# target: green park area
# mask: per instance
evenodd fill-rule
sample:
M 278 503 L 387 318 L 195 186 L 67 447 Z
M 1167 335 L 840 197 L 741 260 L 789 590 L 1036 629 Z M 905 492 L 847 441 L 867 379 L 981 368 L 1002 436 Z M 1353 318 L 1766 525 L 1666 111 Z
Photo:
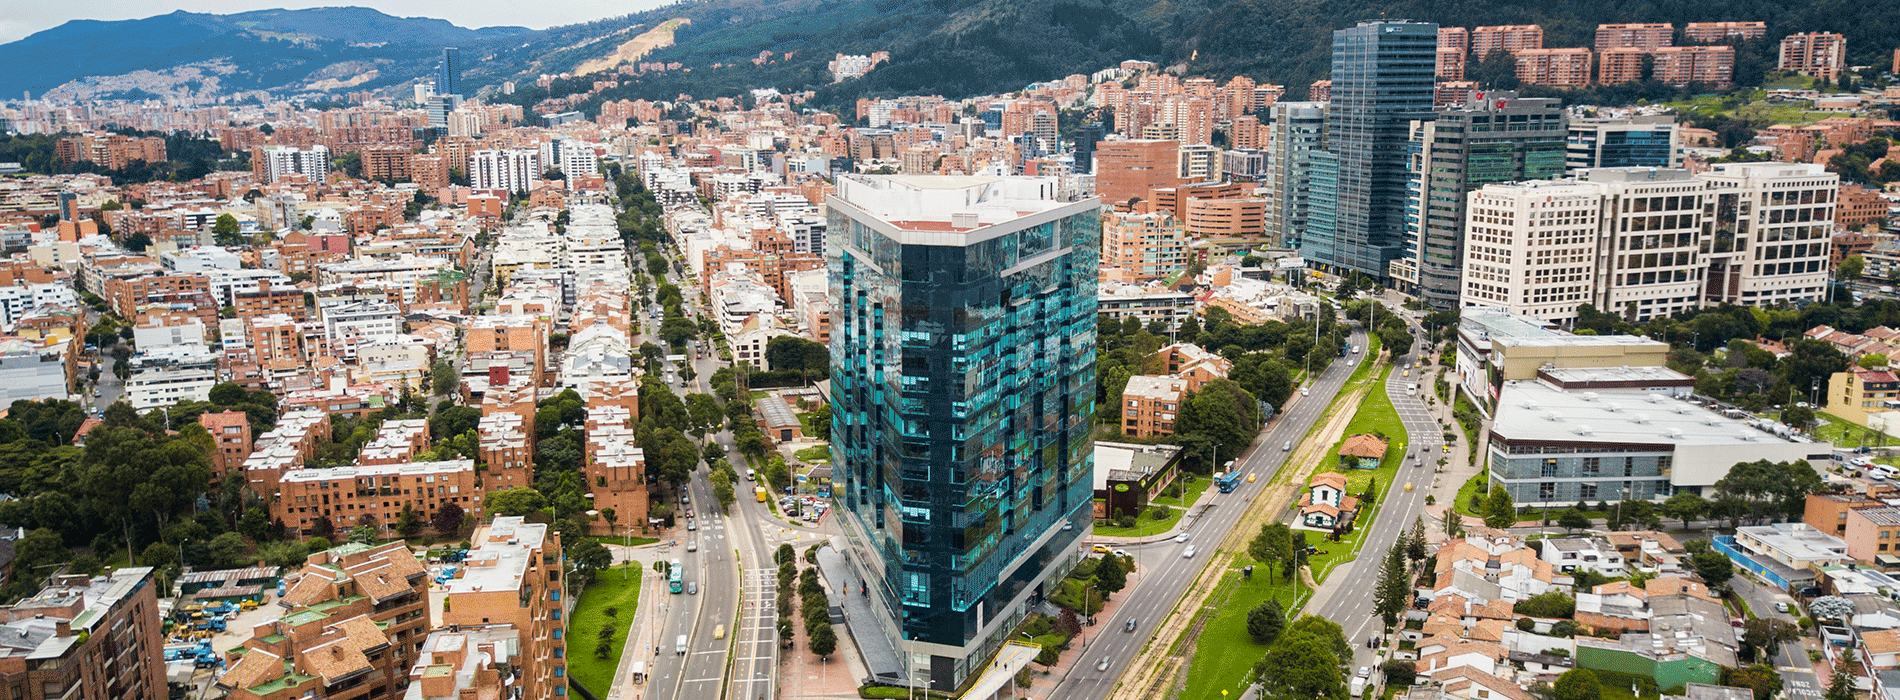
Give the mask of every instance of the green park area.
M 643 571 L 638 564 L 626 564 L 600 571 L 593 582 L 584 589 L 569 619 L 568 629 L 570 653 L 568 659 L 570 672 L 581 685 L 598 694 L 604 694 L 613 681 L 636 610 Z M 603 630 L 608 632 L 608 636 L 600 636 Z

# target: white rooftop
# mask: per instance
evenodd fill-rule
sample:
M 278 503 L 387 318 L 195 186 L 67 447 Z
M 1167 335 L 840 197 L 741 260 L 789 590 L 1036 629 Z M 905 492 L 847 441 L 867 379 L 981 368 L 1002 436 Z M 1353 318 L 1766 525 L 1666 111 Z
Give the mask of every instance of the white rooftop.
M 1607 443 L 1698 445 L 1733 445 L 1742 443 L 1787 444 L 1794 442 L 1693 404 L 1658 393 L 1567 392 L 1538 381 L 1508 381 L 1499 394 L 1493 433 L 1508 440 Z

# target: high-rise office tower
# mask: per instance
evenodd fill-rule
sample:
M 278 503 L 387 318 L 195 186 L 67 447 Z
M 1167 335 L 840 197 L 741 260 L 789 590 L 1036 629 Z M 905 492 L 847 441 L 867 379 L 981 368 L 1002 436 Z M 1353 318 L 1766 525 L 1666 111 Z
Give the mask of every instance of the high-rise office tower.
M 1083 126 L 1075 137 L 1074 142 L 1074 159 L 1073 172 L 1080 174 L 1090 174 L 1094 173 L 1093 162 L 1097 143 L 1101 141 L 1104 135 L 1104 126 L 1098 122 L 1092 122 Z
M 461 79 L 462 64 L 459 47 L 444 47 L 439 72 L 436 83 L 436 93 L 441 94 L 463 95 Z
M 910 678 L 939 690 L 954 690 L 997 650 L 1025 615 L 1030 598 L 1048 595 L 1080 557 L 1077 544 L 1090 525 L 1096 297 L 1101 226 L 1098 200 L 1057 201 L 1057 179 L 1042 177 L 842 176 L 828 199 L 827 265 L 834 323 L 830 341 L 835 495 L 850 560 L 867 580 L 871 604 L 889 614 L 853 622 L 853 636 L 882 635 Z
M 1268 160 L 1266 182 L 1268 209 L 1266 213 L 1266 235 L 1276 245 L 1298 250 L 1301 237 L 1307 229 L 1309 176 L 1311 171 L 1310 154 L 1322 147 L 1326 116 L 1326 104 L 1319 102 L 1278 102 L 1270 107 L 1270 135 L 1267 139 Z
M 1436 24 L 1401 21 L 1364 21 L 1355 27 L 1334 31 L 1326 148 L 1337 157 L 1337 198 L 1331 230 L 1310 229 L 1302 239 L 1300 251 L 1310 265 L 1335 272 L 1360 272 L 1380 279 L 1386 276 L 1388 263 L 1399 256 L 1403 245 L 1406 192 L 1406 144 L 1410 120 L 1429 118 L 1433 105 L 1438 28 Z
M 1556 178 L 1564 174 L 1565 140 L 1564 114 L 1559 100 L 1546 98 L 1519 98 L 1512 92 L 1495 92 L 1435 111 L 1433 119 L 1412 121 L 1409 163 L 1411 175 L 1406 216 L 1407 244 L 1404 256 L 1392 264 L 1393 277 L 1419 298 L 1438 309 L 1457 309 L 1461 288 L 1462 251 L 1464 239 L 1466 192 L 1488 183 Z

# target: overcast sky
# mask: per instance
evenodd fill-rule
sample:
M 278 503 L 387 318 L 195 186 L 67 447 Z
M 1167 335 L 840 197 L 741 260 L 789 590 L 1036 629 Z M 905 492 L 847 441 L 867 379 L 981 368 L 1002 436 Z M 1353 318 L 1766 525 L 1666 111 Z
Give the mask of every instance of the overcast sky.
M 368 6 L 393 16 L 441 18 L 463 27 L 518 26 L 540 29 L 636 12 L 663 4 L 668 0 L 560 0 L 556 2 L 524 2 L 520 0 L 455 0 L 451 2 L 412 0 L 90 0 L 86 2 L 46 2 L 42 0 L 0 0 L 0 43 L 11 42 L 75 19 L 115 20 L 144 18 L 180 10 L 203 13 L 225 14 L 264 9 L 339 6 Z

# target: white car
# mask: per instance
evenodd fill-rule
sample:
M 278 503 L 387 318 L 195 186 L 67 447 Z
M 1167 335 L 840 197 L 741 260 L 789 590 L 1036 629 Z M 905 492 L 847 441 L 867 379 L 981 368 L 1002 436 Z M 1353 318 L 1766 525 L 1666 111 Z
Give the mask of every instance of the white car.
M 1180 542 L 1187 542 L 1189 538 L 1189 534 L 1184 532 L 1175 537 L 1173 541 Z

